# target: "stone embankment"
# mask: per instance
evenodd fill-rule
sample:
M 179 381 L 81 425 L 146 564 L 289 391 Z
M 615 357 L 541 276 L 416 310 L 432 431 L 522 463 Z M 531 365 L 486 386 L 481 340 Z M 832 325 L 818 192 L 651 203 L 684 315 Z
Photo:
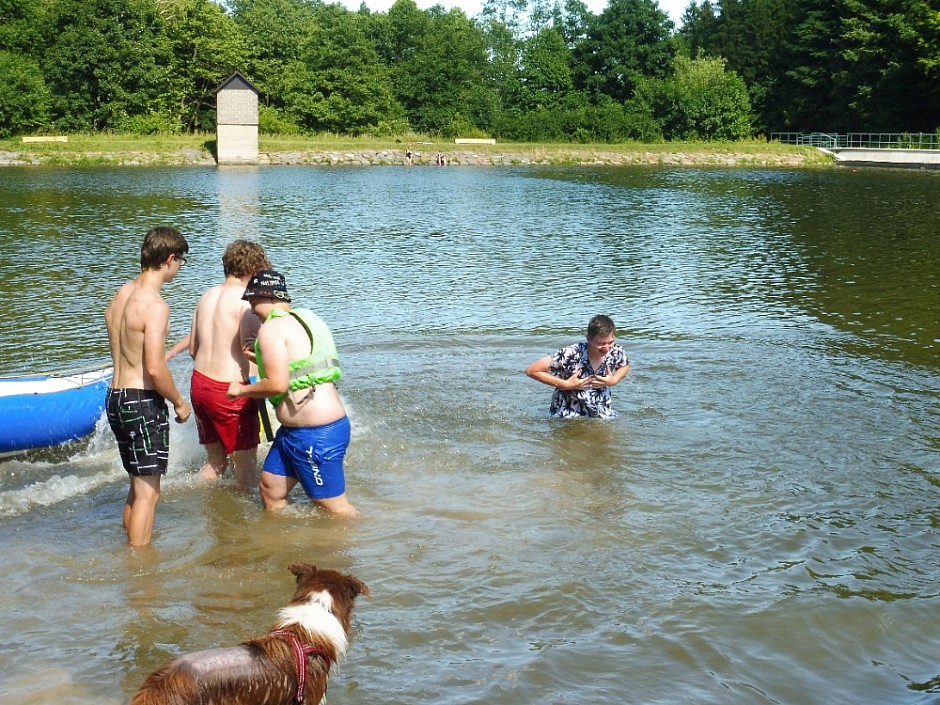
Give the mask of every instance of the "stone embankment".
M 807 162 L 804 154 L 694 152 L 604 151 L 574 148 L 549 152 L 442 150 L 415 152 L 414 165 L 435 165 L 438 153 L 442 154 L 448 165 L 497 166 L 516 165 L 549 165 L 568 164 L 572 165 L 613 166 L 645 164 L 650 165 L 718 165 L 727 166 L 750 165 L 783 166 L 802 166 Z M 311 151 L 262 154 L 260 160 L 261 164 L 290 164 L 371 165 L 405 164 L 404 150 L 379 151 L 321 152 Z
M 709 151 L 620 151 L 571 147 L 548 151 L 518 150 L 504 152 L 499 150 L 437 149 L 417 151 L 414 156 L 414 165 L 435 165 L 438 153 L 442 154 L 449 166 L 564 165 L 607 166 L 637 165 L 732 166 L 763 166 L 798 167 L 810 163 L 804 153 Z M 75 153 L 58 151 L 52 155 L 29 151 L 0 151 L 0 166 L 31 166 L 48 164 L 69 165 L 104 165 L 127 166 L 184 165 L 215 166 L 215 159 L 207 150 L 187 149 L 173 152 L 151 153 L 142 151 Z M 361 150 L 350 151 L 307 150 L 303 151 L 263 152 L 258 156 L 261 165 L 404 165 L 405 149 Z

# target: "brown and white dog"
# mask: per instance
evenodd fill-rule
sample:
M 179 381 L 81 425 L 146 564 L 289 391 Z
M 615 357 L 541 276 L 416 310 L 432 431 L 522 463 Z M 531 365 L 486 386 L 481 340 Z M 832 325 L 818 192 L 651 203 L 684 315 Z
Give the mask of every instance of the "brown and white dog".
M 343 658 L 347 649 L 353 603 L 359 594 L 370 596 L 369 588 L 356 577 L 298 562 L 288 567 L 296 577 L 297 586 L 290 604 L 279 612 L 278 620 L 267 634 L 244 642 L 238 646 L 208 650 L 185 655 L 160 668 L 147 677 L 129 705 L 287 705 L 291 704 L 318 705 L 325 696 L 331 665 Z

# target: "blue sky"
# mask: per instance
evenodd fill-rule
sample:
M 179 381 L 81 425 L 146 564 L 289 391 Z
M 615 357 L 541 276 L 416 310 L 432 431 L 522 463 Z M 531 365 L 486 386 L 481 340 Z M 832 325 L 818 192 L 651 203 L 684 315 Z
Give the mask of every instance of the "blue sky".
M 415 0 L 418 7 L 425 9 L 436 4 L 442 4 L 445 8 L 460 7 L 470 17 L 478 14 L 483 4 L 482 0 Z M 659 5 L 669 16 L 677 27 L 680 23 L 680 19 L 690 0 L 659 0 Z M 374 12 L 386 12 L 395 0 L 365 0 L 367 6 Z M 607 0 L 585 0 L 588 7 L 593 13 L 600 13 L 607 5 Z M 360 5 L 360 0 L 342 0 L 343 4 L 351 9 L 357 9 Z

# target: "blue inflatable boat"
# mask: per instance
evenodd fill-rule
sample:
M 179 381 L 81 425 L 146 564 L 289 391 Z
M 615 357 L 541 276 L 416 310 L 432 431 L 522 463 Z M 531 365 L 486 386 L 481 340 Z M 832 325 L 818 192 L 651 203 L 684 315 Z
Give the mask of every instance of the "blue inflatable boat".
M 109 366 L 54 374 L 23 376 L 0 376 L 0 456 L 32 449 L 53 446 L 84 437 L 92 433 L 105 408 L 106 392 L 113 374 L 113 369 Z

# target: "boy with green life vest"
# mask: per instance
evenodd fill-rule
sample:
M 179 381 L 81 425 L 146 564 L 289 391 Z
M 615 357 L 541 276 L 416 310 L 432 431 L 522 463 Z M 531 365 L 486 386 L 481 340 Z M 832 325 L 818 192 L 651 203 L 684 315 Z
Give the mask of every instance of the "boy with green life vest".
M 269 398 L 281 425 L 263 465 L 260 484 L 261 496 L 265 509 L 279 509 L 286 505 L 289 492 L 299 482 L 313 502 L 336 515 L 354 516 L 359 512 L 346 500 L 343 461 L 350 438 L 350 424 L 335 384 L 341 377 L 335 345 L 327 325 L 309 309 L 292 309 L 284 275 L 272 270 L 261 270 L 248 281 L 243 297 L 263 322 L 255 342 L 254 353 L 259 372 L 259 380 L 251 385 L 232 381 L 227 394 L 231 397 Z

